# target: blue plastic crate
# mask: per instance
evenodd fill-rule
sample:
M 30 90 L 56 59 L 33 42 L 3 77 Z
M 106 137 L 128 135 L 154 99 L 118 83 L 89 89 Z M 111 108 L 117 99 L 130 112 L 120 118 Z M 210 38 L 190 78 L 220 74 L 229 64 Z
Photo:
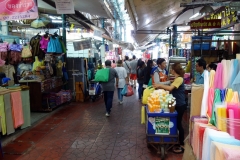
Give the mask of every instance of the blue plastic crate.
M 161 141 L 161 137 L 163 136 L 163 141 L 166 142 L 177 142 L 178 140 L 178 138 L 173 138 L 167 137 L 167 135 L 174 135 L 178 135 L 177 126 L 177 114 L 176 110 L 174 113 L 150 113 L 147 106 L 146 107 L 147 118 L 146 127 L 146 131 L 148 135 L 157 135 L 152 138 L 148 137 L 148 139 L 147 141 L 149 142 L 153 140 L 155 141 L 153 142 L 159 142 Z M 152 118 L 158 117 L 165 118 L 170 118 L 170 132 L 169 134 L 168 133 L 165 138 L 164 135 L 161 135 L 155 134 L 155 128 L 154 130 L 153 125 L 149 120 L 150 116 Z

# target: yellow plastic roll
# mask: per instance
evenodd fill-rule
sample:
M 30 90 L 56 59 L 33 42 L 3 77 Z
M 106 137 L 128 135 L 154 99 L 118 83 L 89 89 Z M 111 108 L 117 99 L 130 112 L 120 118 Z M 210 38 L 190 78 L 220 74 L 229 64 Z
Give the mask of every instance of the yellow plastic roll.
M 145 124 L 145 108 L 146 107 L 142 106 L 141 113 L 141 124 Z
M 227 112 L 226 108 L 220 108 L 221 112 L 221 116 L 222 120 L 221 118 L 222 126 L 222 131 L 227 132 L 227 126 L 226 122 L 227 124 L 226 120 L 227 116 Z

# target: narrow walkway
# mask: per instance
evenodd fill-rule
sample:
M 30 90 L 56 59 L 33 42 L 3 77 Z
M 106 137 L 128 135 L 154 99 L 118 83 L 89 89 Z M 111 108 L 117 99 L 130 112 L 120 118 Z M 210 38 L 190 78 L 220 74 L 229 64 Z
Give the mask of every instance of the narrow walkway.
M 117 96 L 115 91 L 113 107 L 111 115 L 109 118 L 105 117 L 105 109 L 103 99 L 100 99 L 93 103 L 92 102 L 80 103 L 73 103 L 61 109 L 38 125 L 34 126 L 28 131 L 16 139 L 16 140 L 4 147 L 4 159 L 9 160 L 15 159 L 26 160 L 51 160 L 55 159 L 68 160 L 83 160 L 100 159 L 104 160 L 111 159 L 117 160 L 132 159 L 160 160 L 160 155 L 152 148 L 147 148 L 145 130 L 145 126 L 140 124 L 140 118 L 141 104 L 137 99 L 136 95 L 124 99 L 124 104 L 120 106 L 117 102 Z M 182 154 L 178 155 L 168 152 L 166 159 L 169 160 L 178 160 L 182 159 Z

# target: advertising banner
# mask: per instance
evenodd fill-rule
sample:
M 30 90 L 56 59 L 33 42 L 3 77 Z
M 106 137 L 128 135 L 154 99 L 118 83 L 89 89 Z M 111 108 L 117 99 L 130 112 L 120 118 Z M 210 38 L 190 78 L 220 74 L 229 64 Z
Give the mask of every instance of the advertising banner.
M 9 21 L 13 20 L 30 19 L 34 19 L 38 18 L 38 9 L 36 0 L 0 0 L 0 21 Z
M 221 28 L 221 19 L 209 20 L 204 20 L 200 19 L 202 20 L 195 20 L 190 22 L 190 25 L 191 29 L 204 29 L 217 28 Z

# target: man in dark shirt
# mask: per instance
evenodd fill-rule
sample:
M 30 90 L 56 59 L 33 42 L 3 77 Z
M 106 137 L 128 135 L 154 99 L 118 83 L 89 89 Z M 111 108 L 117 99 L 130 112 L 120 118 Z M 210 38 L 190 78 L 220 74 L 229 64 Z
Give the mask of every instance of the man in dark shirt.
M 111 110 L 112 106 L 113 97 L 115 88 L 115 77 L 116 79 L 116 85 L 118 88 L 118 75 L 115 69 L 111 68 L 111 62 L 112 61 L 108 60 L 104 62 L 106 63 L 105 64 L 106 68 L 109 68 L 109 78 L 108 82 L 103 82 L 102 85 L 103 90 L 104 94 L 104 100 L 106 108 L 106 116 L 109 117 L 110 115 Z

